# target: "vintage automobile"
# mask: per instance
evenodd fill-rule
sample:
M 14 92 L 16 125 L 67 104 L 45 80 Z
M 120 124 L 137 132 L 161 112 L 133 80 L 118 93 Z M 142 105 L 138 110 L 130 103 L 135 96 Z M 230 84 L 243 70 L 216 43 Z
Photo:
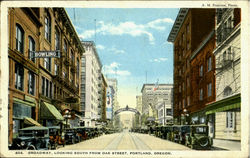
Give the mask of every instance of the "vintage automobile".
M 179 135 L 180 127 L 182 126 L 178 125 L 173 125 L 173 129 L 171 133 L 171 141 L 175 142 L 179 142 L 180 136 Z
M 66 128 L 65 131 L 65 137 L 64 135 L 65 139 L 65 144 L 74 144 L 80 141 L 80 138 L 77 134 L 77 129 L 75 128 Z
M 49 129 L 49 137 L 50 139 L 49 140 L 51 148 L 50 146 L 51 149 L 56 149 L 58 145 L 63 145 L 64 147 L 65 143 L 64 136 L 63 136 L 59 126 L 52 126 L 48 127 Z
M 211 148 L 213 144 L 213 140 L 212 138 L 208 136 L 208 126 L 206 125 L 190 125 L 190 133 L 187 133 L 186 136 L 185 144 L 186 146 L 190 146 L 193 149 L 211 149 Z
M 190 134 L 190 125 L 182 125 L 181 127 L 180 125 L 179 134 L 179 143 L 181 144 L 185 144 L 186 140 L 186 136 L 189 132 Z
M 51 146 L 49 142 L 49 130 L 47 127 L 39 126 L 30 126 L 32 127 L 27 127 L 19 130 L 18 135 L 18 137 L 13 139 L 13 143 L 9 147 L 10 150 L 46 150 L 50 149 Z
M 87 140 L 88 138 L 88 130 L 87 132 L 86 127 L 76 127 L 77 135 L 79 136 L 80 140 L 79 141 Z

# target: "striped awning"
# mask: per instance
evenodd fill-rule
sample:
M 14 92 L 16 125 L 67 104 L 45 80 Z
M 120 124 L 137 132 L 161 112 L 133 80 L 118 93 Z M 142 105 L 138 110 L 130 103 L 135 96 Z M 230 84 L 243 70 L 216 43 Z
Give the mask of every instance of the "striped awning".
M 240 94 L 238 94 L 233 96 L 232 96 L 215 102 L 208 105 L 207 105 L 205 114 L 207 115 L 218 112 L 226 111 L 239 108 L 241 107 L 241 98 Z
M 29 117 L 25 117 L 24 119 L 24 123 L 30 125 L 35 126 L 33 125 L 38 126 L 42 126 L 42 125 L 38 123 L 38 122 L 33 119 Z
M 63 116 L 61 114 L 56 108 L 55 106 L 46 102 L 42 102 L 41 105 L 41 118 L 44 119 L 53 119 L 60 120 L 60 121 L 64 120 Z

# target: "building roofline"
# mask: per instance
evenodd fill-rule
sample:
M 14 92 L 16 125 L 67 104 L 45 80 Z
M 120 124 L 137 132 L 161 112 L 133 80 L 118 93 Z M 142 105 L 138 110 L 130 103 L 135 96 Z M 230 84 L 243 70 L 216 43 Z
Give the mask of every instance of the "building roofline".
M 82 55 L 85 51 L 85 50 L 82 45 L 78 35 L 75 29 L 75 28 L 72 23 L 70 19 L 66 10 L 64 9 L 66 8 L 58 8 L 58 9 L 64 16 L 65 19 L 66 17 L 66 21 L 67 21 L 69 25 L 72 30 L 70 31 L 72 31 L 74 35 L 73 35 L 75 38 L 77 42 L 77 47 L 79 47 L 81 51 L 80 55 L 81 54 Z M 56 7 L 55 9 L 57 9 Z
M 154 86 L 155 84 L 156 83 L 152 84 L 143 84 L 143 88 L 142 86 L 141 92 L 141 94 L 145 86 Z M 173 86 L 173 84 L 158 84 L 158 86 Z
M 180 8 L 180 9 L 175 21 L 170 33 L 169 34 L 167 41 L 170 42 L 174 43 L 174 40 L 175 42 L 177 36 L 184 21 L 189 10 L 188 8 Z
M 83 41 L 80 43 L 91 46 L 94 48 L 94 53 L 100 66 L 100 68 L 102 68 L 102 64 L 98 54 L 96 48 L 94 41 Z
M 192 61 L 201 50 L 213 36 L 215 32 L 213 29 L 205 38 L 203 41 L 202 39 L 202 41 L 198 47 L 196 50 L 195 48 L 195 50 L 191 55 L 190 60 Z

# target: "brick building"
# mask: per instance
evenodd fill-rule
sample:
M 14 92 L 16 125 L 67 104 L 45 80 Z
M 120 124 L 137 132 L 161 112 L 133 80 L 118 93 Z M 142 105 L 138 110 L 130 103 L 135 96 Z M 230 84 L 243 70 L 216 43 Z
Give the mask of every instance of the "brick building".
M 8 27 L 9 39 L 8 43 L 9 73 L 9 141 L 11 142 L 13 137 L 17 135 L 18 129 L 28 126 L 35 125 L 41 125 L 46 126 L 62 124 L 64 119 L 62 116 L 62 107 L 66 107 L 74 112 L 79 111 L 79 106 L 80 92 L 79 88 L 80 80 L 79 76 L 80 62 L 79 64 L 80 57 L 84 50 L 66 12 L 63 8 L 9 8 L 8 13 Z M 34 54 L 30 51 L 53 51 L 55 50 L 60 50 L 61 56 L 60 58 L 33 58 Z M 73 121 L 74 117 L 71 118 Z
M 195 8 L 191 9 L 181 8 L 178 14 L 174 24 L 168 38 L 168 41 L 174 43 L 174 118 L 175 123 L 183 123 L 186 117 L 195 112 L 201 109 L 200 107 L 195 105 L 191 102 L 192 93 L 191 84 L 191 76 L 192 78 L 191 69 L 191 57 L 193 53 L 200 45 L 205 38 L 211 32 L 215 25 L 215 9 L 197 9 Z

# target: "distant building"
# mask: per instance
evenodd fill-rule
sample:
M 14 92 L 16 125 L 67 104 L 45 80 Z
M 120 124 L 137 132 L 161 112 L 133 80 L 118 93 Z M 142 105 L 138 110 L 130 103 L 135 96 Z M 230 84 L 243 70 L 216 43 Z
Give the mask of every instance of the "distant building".
M 81 60 L 82 67 L 81 76 L 82 81 L 81 88 L 81 111 L 83 112 L 83 116 L 82 125 L 88 127 L 95 127 L 97 122 L 97 120 L 101 118 L 101 112 L 100 114 L 101 107 L 100 98 L 102 98 L 101 89 L 102 80 L 101 79 L 101 71 L 102 65 L 97 52 L 95 45 L 93 41 L 83 41 L 82 44 L 86 51 Z
M 146 126 L 148 123 L 157 122 L 159 122 L 157 112 L 158 114 L 157 106 L 159 102 L 157 101 L 161 99 L 162 99 L 162 103 L 166 102 L 167 104 L 173 102 L 169 99 L 173 97 L 171 96 L 172 92 L 173 85 L 171 84 L 144 84 L 141 90 L 142 96 L 142 110 L 141 114 L 142 126 Z
M 113 121 L 113 125 L 116 126 L 120 125 L 119 124 L 119 114 L 118 116 L 114 116 L 114 112 L 120 108 L 119 105 L 118 98 L 117 100 L 118 87 L 117 89 L 118 84 L 117 79 L 111 78 L 107 78 L 107 84 L 109 88 L 108 89 L 107 94 L 108 92 L 107 97 L 107 103 L 110 103 L 107 106 L 107 117 L 109 114 L 109 119 Z

